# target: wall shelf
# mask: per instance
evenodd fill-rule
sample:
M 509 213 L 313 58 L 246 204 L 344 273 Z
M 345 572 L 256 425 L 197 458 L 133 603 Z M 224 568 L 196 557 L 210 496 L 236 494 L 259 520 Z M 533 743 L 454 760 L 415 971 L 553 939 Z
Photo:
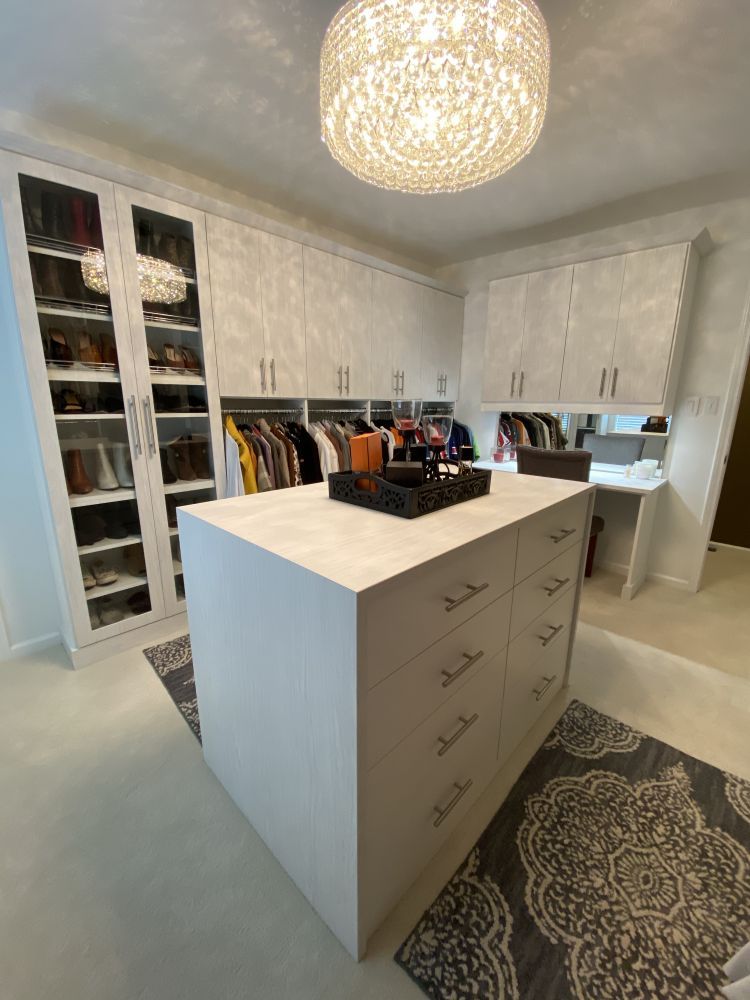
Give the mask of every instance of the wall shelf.
M 191 481 L 181 481 L 171 484 L 164 484 L 164 490 L 165 494 L 176 494 L 184 492 L 190 492 L 196 490 L 204 490 L 213 488 L 216 482 L 212 479 L 199 479 Z
M 135 499 L 136 494 L 134 489 L 128 489 L 121 488 L 114 490 L 104 490 L 94 489 L 91 493 L 85 494 L 74 494 L 69 496 L 69 503 L 72 508 L 84 507 Z
M 142 543 L 142 538 L 140 534 L 130 535 L 122 539 L 114 539 L 106 538 L 91 545 L 78 545 L 78 552 L 80 556 L 86 556 L 95 554 L 104 551 L 112 550 Z

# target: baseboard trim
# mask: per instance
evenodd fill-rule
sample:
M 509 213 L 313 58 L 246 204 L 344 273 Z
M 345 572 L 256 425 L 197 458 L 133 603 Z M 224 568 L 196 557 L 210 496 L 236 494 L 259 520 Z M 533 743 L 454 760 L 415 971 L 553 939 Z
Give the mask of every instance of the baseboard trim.
M 175 633 L 189 631 L 186 611 L 176 615 L 108 639 L 97 642 L 85 647 L 73 648 L 63 643 L 73 667 L 77 669 L 111 657 L 132 648 L 141 648 L 169 637 Z
M 9 659 L 17 659 L 38 652 L 60 643 L 62 640 L 59 633 L 50 633 L 38 637 L 11 644 L 9 648 Z
M 688 580 L 674 577 L 664 574 L 649 572 L 646 576 L 646 580 L 650 580 L 668 585 L 677 589 L 686 590 L 691 590 Z M 627 564 L 622 564 L 605 560 L 595 564 L 595 569 L 600 568 L 603 570 L 615 573 L 624 577 L 628 577 L 629 567 Z
M 709 543 L 710 546 L 744 552 L 750 555 L 750 548 L 743 546 L 734 545 L 729 543 L 724 543 L 711 540 Z
M 610 561 L 603 560 L 602 562 L 597 561 L 594 567 L 595 571 L 598 568 L 606 571 L 615 573 L 622 576 L 627 577 L 629 570 L 629 566 L 626 564 L 622 564 Z

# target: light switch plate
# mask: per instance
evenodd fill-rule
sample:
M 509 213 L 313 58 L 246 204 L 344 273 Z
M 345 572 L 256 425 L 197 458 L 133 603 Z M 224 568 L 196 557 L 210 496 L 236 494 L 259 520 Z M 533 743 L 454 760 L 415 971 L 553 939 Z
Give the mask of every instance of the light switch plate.
M 696 417 L 700 414 L 701 401 L 701 397 L 688 397 L 685 401 L 685 407 L 687 415 Z
M 716 396 L 705 397 L 704 404 L 704 411 L 707 415 L 711 415 L 713 416 L 718 415 L 720 404 L 720 397 Z

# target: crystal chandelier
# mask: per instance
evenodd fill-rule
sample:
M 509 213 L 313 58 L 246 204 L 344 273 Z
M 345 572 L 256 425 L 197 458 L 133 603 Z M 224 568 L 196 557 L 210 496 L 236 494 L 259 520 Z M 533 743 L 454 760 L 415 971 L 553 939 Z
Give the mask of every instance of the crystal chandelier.
M 166 261 L 137 253 L 136 258 L 141 299 L 147 303 L 175 304 L 186 300 L 187 292 L 185 276 L 180 268 Z M 81 259 L 81 268 L 84 284 L 92 290 L 100 294 L 109 294 L 109 286 L 104 253 L 100 250 L 88 250 Z
M 351 0 L 338 11 L 327 30 L 321 52 L 321 110 L 322 138 L 338 161 L 360 179 L 388 189 L 417 193 L 457 191 L 479 185 L 505 172 L 530 151 L 540 133 L 546 109 L 549 79 L 549 39 L 546 23 L 533 0 Z

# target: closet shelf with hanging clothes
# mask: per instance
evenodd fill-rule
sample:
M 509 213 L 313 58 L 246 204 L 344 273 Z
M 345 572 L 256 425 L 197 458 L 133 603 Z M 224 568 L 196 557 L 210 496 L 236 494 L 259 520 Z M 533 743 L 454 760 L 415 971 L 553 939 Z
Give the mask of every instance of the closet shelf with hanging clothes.
M 233 407 L 223 410 L 225 434 L 225 451 L 227 476 L 226 496 L 239 496 L 289 488 L 323 481 L 317 449 L 313 439 L 302 422 L 303 407 L 276 409 L 271 407 L 251 409 Z

